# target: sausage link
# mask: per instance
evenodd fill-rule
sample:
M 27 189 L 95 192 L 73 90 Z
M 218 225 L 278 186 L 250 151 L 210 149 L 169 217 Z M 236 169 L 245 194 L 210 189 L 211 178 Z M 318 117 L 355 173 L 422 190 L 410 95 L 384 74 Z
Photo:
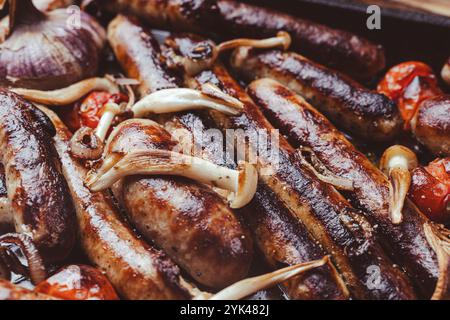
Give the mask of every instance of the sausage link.
M 354 191 L 349 192 L 349 196 L 355 205 L 363 210 L 372 224 L 377 226 L 376 230 L 379 237 L 394 261 L 401 265 L 415 282 L 420 291 L 423 298 L 429 298 L 433 292 L 439 275 L 439 270 L 436 255 L 425 237 L 423 225 L 429 220 L 413 206 L 407 204 L 403 211 L 404 221 L 396 226 L 391 222 L 389 212 L 389 182 L 385 175 L 377 168 L 361 153 L 321 114 L 317 111 L 302 98 L 281 84 L 271 79 L 259 79 L 249 85 L 248 92 L 272 124 L 288 137 L 290 143 L 295 147 L 305 146 L 312 149 L 315 154 L 326 167 L 334 174 L 353 181 Z
M 359 36 L 345 31 L 333 29 L 317 23 L 295 17 L 263 7 L 231 0 L 149 0 L 145 1 L 133 0 L 96 0 L 104 9 L 117 13 L 125 12 L 138 16 L 154 26 L 165 29 L 187 32 L 196 32 L 212 36 L 216 34 L 226 38 L 235 37 L 250 37 L 257 38 L 274 36 L 278 31 L 283 30 L 289 32 L 292 38 L 294 49 L 319 62 L 338 69 L 358 78 L 367 79 L 373 77 L 385 67 L 384 49 Z
M 195 32 L 203 32 L 216 23 L 220 15 L 217 6 L 216 0 L 149 0 L 145 1 L 139 0 L 96 0 L 97 3 L 104 9 L 114 13 L 126 13 L 140 17 L 144 21 L 155 27 L 162 29 L 179 30 L 179 31 L 188 30 Z
M 450 96 L 443 95 L 428 99 L 421 103 L 415 116 L 411 122 L 412 130 L 417 140 L 426 146 L 433 153 L 440 156 L 450 156 Z
M 62 163 L 63 172 L 68 184 L 75 205 L 82 248 L 91 262 L 104 272 L 115 288 L 122 297 L 132 300 L 138 299 L 147 300 L 180 299 L 191 299 L 189 289 L 181 277 L 179 268 L 163 253 L 145 243 L 137 237 L 128 225 L 123 222 L 110 196 L 105 192 L 91 192 L 83 183 L 88 170 L 71 156 L 68 145 L 72 134 L 52 111 L 46 109 L 46 112 L 52 120 L 57 130 L 54 142 Z
M 302 167 L 293 149 L 281 135 L 276 155 L 277 161 L 270 157 L 270 152 L 262 152 L 256 157 L 258 146 L 251 138 L 247 144 L 245 140 L 236 142 L 248 146 L 245 151 L 255 156 L 257 161 L 257 165 L 260 171 L 260 178 L 305 226 L 311 234 L 323 247 L 328 253 L 332 254 L 337 267 L 343 276 L 350 291 L 356 298 L 383 299 L 411 299 L 415 297 L 408 280 L 402 272 L 395 268 L 377 243 L 373 235 L 373 230 L 363 216 L 349 205 L 347 201 L 332 187 L 320 181 L 310 172 Z M 220 128 L 225 129 L 241 129 L 247 132 L 262 130 L 269 133 L 275 130 L 248 96 L 222 66 L 216 65 L 213 69 L 202 72 L 191 81 L 190 87 L 198 87 L 205 83 L 210 83 L 214 84 L 230 95 L 240 100 L 245 105 L 243 114 L 239 116 L 229 117 L 214 112 L 210 113 Z M 379 286 L 372 286 L 370 279 L 372 269 L 380 271 L 378 281 Z M 271 174 L 262 174 L 262 169 Z M 237 156 L 245 156 L 244 153 Z
M 48 120 L 38 109 L 15 94 L 5 90 L 0 90 L 0 162 L 4 165 L 8 197 L 13 213 L 16 232 L 28 234 L 33 240 L 46 261 L 58 261 L 64 259 L 71 251 L 76 237 L 75 215 L 72 203 L 64 177 L 60 171 L 60 165 L 54 146 L 48 143 L 54 130 Z
M 239 212 L 252 232 L 253 238 L 267 261 L 274 270 L 283 267 L 320 259 L 326 254 L 299 221 L 293 218 L 293 215 L 265 184 L 260 183 L 252 202 Z M 192 145 L 185 148 L 192 150 L 194 144 L 199 146 L 203 157 L 219 165 L 225 165 L 235 169 L 236 165 L 229 153 L 225 152 L 222 140 L 211 142 L 217 131 L 213 132 L 209 130 L 218 130 L 211 117 L 201 112 L 190 112 L 172 116 L 164 120 L 165 126 L 169 132 L 183 133 L 183 141 L 187 141 Z M 281 288 L 290 299 L 300 300 L 343 300 L 349 297 L 348 291 L 340 276 L 332 265 L 327 265 L 282 283 Z
M 211 288 L 222 288 L 239 280 L 246 276 L 250 267 L 253 252 L 251 238 L 247 230 L 240 222 L 224 200 L 209 188 L 205 187 L 186 179 L 176 178 L 133 177 L 125 179 L 121 190 L 116 189 L 116 196 L 122 200 L 130 219 L 137 228 L 148 240 L 153 241 L 167 253 L 197 281 Z M 140 96 L 166 88 L 178 88 L 177 80 L 170 76 L 164 66 L 160 49 L 150 33 L 134 21 L 119 15 L 108 27 L 108 38 L 118 59 L 128 76 L 135 77 L 141 81 L 138 91 Z M 128 126 L 124 124 L 116 136 L 112 138 L 111 147 L 124 152 L 136 149 L 162 149 L 171 150 L 176 146 L 169 133 L 148 122 L 131 121 Z
M 232 68 L 249 81 L 259 78 L 269 77 L 280 82 L 304 97 L 337 125 L 349 132 L 368 140 L 385 141 L 393 139 L 400 131 L 402 127 L 402 121 L 395 103 L 383 95 L 369 90 L 339 73 L 317 64 L 293 52 L 284 52 L 277 50 L 272 50 L 258 53 L 247 48 L 239 48 L 234 53 L 231 60 Z

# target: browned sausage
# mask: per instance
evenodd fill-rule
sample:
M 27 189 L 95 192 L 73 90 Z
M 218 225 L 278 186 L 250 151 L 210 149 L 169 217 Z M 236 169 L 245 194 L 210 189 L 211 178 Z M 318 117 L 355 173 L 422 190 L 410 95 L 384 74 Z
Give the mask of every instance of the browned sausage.
M 295 17 L 263 7 L 231 0 L 149 0 L 145 1 L 131 0 L 96 0 L 106 9 L 117 13 L 126 12 L 139 16 L 145 21 L 160 28 L 188 32 L 196 32 L 209 35 L 217 34 L 227 38 L 234 37 L 250 37 L 257 38 L 274 36 L 278 31 L 283 30 L 289 32 L 292 38 L 294 49 L 317 61 L 329 66 L 334 67 L 353 76 L 366 79 L 374 76 L 384 68 L 385 64 L 384 52 L 382 48 L 357 35 L 340 30 L 333 29 L 317 23 Z
M 129 226 L 123 222 L 110 196 L 105 192 L 91 192 L 83 183 L 88 170 L 71 156 L 68 145 L 72 134 L 52 111 L 46 110 L 57 130 L 54 142 L 62 163 L 63 172 L 69 186 L 76 210 L 82 248 L 91 262 L 104 272 L 120 295 L 127 299 L 159 300 L 168 299 L 191 299 L 189 288 L 181 277 L 179 268 L 163 253 L 140 240 Z
M 326 254 L 304 227 L 265 184 L 260 183 L 252 202 L 239 212 L 252 231 L 253 238 L 269 264 L 275 269 L 289 265 L 320 259 Z M 236 165 L 230 154 L 224 152 L 224 144 L 217 142 L 212 144 L 208 133 L 212 134 L 216 127 L 213 121 L 207 114 L 198 112 L 188 112 L 171 116 L 163 122 L 170 132 L 177 130 L 184 130 L 179 132 L 187 132 L 183 136 L 183 140 L 201 147 L 203 157 L 219 165 L 225 165 L 235 169 Z M 333 266 L 328 265 L 311 271 L 303 275 L 284 282 L 281 286 L 286 295 L 291 299 L 314 300 L 318 299 L 335 300 L 348 299 L 348 291 L 342 279 Z
M 50 296 L 34 292 L 24 288 L 20 287 L 9 282 L 5 280 L 0 279 L 0 301 L 11 300 L 59 300 Z
M 257 159 L 257 165 L 261 173 L 261 169 L 271 174 L 260 174 L 259 180 L 264 182 L 306 228 L 328 253 L 332 254 L 337 267 L 343 276 L 352 294 L 357 298 L 388 299 L 410 299 L 415 297 L 408 280 L 401 271 L 395 268 L 377 243 L 373 235 L 373 230 L 363 216 L 349 205 L 347 201 L 332 187 L 320 181 L 309 171 L 303 168 L 296 156 L 294 149 L 280 135 L 275 161 L 270 156 L 270 152 L 259 152 Z M 241 129 L 248 132 L 256 130 L 262 130 L 269 133 L 274 129 L 247 95 L 222 66 L 216 65 L 213 69 L 202 72 L 191 81 L 190 86 L 196 87 L 206 83 L 214 84 L 230 95 L 240 100 L 245 106 L 245 112 L 239 116 L 229 117 L 212 112 L 211 114 L 218 125 L 224 129 Z M 255 155 L 258 149 L 254 140 L 250 140 L 248 144 L 248 152 Z M 379 271 L 377 279 L 378 286 L 372 286 L 371 279 L 373 270 Z M 242 145 L 247 145 L 244 141 L 238 141 Z
M 249 81 L 259 78 L 268 77 L 280 82 L 304 97 L 337 125 L 346 130 L 365 139 L 381 141 L 391 140 L 399 133 L 402 127 L 402 121 L 395 103 L 383 95 L 369 90 L 339 73 L 317 64 L 293 52 L 284 52 L 277 50 L 264 51 L 264 52 L 239 48 L 232 56 L 231 65 L 239 74 Z
M 153 241 L 164 250 L 197 281 L 211 288 L 222 288 L 235 282 L 246 276 L 252 259 L 252 246 L 251 237 L 224 200 L 210 189 L 185 179 L 165 178 L 150 178 L 136 177 L 126 179 L 118 197 L 123 199 L 124 205 L 132 222 L 147 239 Z M 141 96 L 165 88 L 177 88 L 176 80 L 168 75 L 162 64 L 160 50 L 151 34 L 134 21 L 124 16 L 118 16 L 108 27 L 108 38 L 118 59 L 128 76 L 135 77 L 141 81 L 138 91 Z M 127 152 L 137 148 L 152 149 L 157 148 L 169 150 L 175 147 L 175 143 L 166 131 L 147 122 L 132 121 L 129 126 L 124 126 L 111 143 L 111 147 Z
M 416 114 L 411 122 L 412 131 L 417 139 L 419 141 L 427 147 L 433 153 L 440 156 L 450 156 L 450 96 L 446 95 L 443 95 L 428 99 L 421 103 Z
M 49 142 L 54 131 L 53 127 L 46 116 L 38 109 L 15 94 L 5 90 L 0 90 L 0 140 L 1 146 L 0 159 L 5 169 L 8 198 L 13 212 L 16 232 L 28 234 L 38 247 L 46 261 L 57 261 L 63 259 L 71 252 L 76 237 L 75 215 L 72 203 L 64 177 L 60 171 L 60 166 L 55 148 Z
M 393 260 L 405 268 L 409 275 L 420 289 L 423 298 L 429 298 L 433 292 L 439 275 L 439 270 L 436 255 L 428 242 L 424 233 L 423 225 L 429 220 L 413 206 L 407 205 L 403 211 L 404 221 L 397 226 L 391 222 L 389 212 L 389 182 L 385 175 L 379 170 L 361 153 L 321 114 L 317 111 L 302 98 L 281 84 L 271 79 L 261 79 L 249 84 L 248 92 L 274 126 L 280 129 L 282 134 L 286 135 L 294 147 L 304 146 L 312 149 L 315 154 L 330 171 L 335 174 L 353 181 L 354 189 L 349 194 L 355 205 L 363 210 L 372 224 L 378 226 L 375 230 L 391 255 Z

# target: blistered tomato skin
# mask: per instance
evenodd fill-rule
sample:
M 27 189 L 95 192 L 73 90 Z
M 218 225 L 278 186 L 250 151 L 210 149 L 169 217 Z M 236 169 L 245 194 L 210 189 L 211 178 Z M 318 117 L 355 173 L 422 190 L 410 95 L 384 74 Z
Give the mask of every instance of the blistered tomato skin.
M 117 300 L 119 299 L 113 287 L 107 279 L 99 270 L 89 266 L 83 265 L 71 265 L 62 269 L 46 280 L 37 285 L 35 289 L 36 292 L 45 294 L 65 300 Z
M 423 63 L 415 61 L 410 61 L 395 66 L 391 68 L 380 82 L 378 86 L 377 91 L 384 94 L 396 102 L 403 118 L 405 120 L 406 128 L 409 128 L 409 123 L 415 114 L 421 102 L 425 100 L 441 93 L 435 76 L 431 67 Z
M 450 223 L 450 213 L 449 209 L 450 203 L 450 158 L 435 160 L 426 167 L 419 167 L 412 171 L 412 182 L 410 192 L 410 196 L 412 200 L 419 208 L 424 213 L 432 220 L 437 222 L 446 224 Z
M 80 103 L 76 104 L 71 112 L 63 117 L 64 121 L 73 132 L 84 126 L 94 129 L 96 128 L 100 119 L 104 112 L 106 103 L 110 101 L 118 104 L 128 101 L 128 97 L 123 94 L 112 94 L 105 92 L 96 91 L 91 93 Z

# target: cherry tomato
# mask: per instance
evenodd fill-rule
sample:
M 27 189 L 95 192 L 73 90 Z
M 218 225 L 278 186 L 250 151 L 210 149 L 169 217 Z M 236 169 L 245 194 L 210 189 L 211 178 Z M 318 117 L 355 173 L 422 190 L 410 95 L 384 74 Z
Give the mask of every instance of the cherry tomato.
M 386 74 L 379 84 L 377 90 L 390 98 L 397 103 L 401 114 L 406 124 L 406 128 L 409 128 L 410 121 L 415 114 L 420 103 L 425 100 L 441 93 L 441 91 L 438 86 L 436 77 L 430 67 L 422 62 L 410 61 L 392 67 Z
M 71 265 L 64 268 L 46 280 L 37 285 L 35 289 L 36 292 L 45 294 L 65 300 L 117 300 L 119 299 L 113 287 L 107 279 L 98 269 L 84 265 Z
M 449 209 L 450 205 L 450 158 L 439 159 L 432 162 L 427 166 L 414 169 L 412 173 L 412 182 L 410 190 L 410 195 L 412 200 L 431 220 L 442 223 L 450 223 L 450 213 Z
M 63 120 L 70 129 L 70 130 L 75 131 L 79 129 L 80 127 L 85 126 L 95 129 L 97 126 L 100 119 L 104 112 L 106 103 L 110 101 L 117 103 L 126 102 L 128 101 L 128 97 L 123 94 L 111 94 L 107 92 L 94 91 L 87 96 L 82 102 L 76 104 L 71 112 L 62 114 Z

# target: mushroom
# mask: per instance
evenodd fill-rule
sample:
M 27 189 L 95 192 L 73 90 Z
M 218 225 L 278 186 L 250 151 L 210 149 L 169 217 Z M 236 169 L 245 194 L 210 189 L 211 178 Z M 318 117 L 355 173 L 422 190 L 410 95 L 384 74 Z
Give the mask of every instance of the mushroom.
M 321 259 L 284 268 L 268 274 L 242 280 L 209 297 L 205 294 L 195 297 L 195 300 L 202 300 L 206 298 L 209 300 L 238 300 L 246 297 L 256 292 L 286 281 L 293 277 L 294 277 L 313 269 L 318 268 L 331 263 L 329 256 L 326 256 Z
M 88 187 L 93 191 L 98 191 L 106 189 L 110 187 L 117 181 L 127 176 L 143 174 L 144 175 L 174 175 L 186 177 L 213 186 L 230 191 L 228 198 L 231 208 L 241 208 L 250 202 L 256 192 L 258 177 L 256 167 L 246 162 L 240 162 L 237 170 L 222 167 L 203 159 L 186 155 L 172 151 L 155 149 L 142 151 L 138 150 L 125 154 L 116 154 L 107 155 L 102 166 L 98 170 L 89 172 L 85 182 Z
M 135 104 L 131 109 L 135 118 L 142 118 L 151 114 L 157 114 L 168 113 L 199 109 L 213 109 L 229 115 L 236 115 L 242 112 L 243 107 L 243 103 L 236 99 L 224 93 L 213 84 L 208 83 L 202 86 L 201 91 L 184 88 L 175 88 L 159 90 L 146 96 Z
M 177 50 L 173 50 L 178 47 L 174 40 L 170 38 L 166 39 L 166 51 L 165 55 L 168 59 L 167 63 L 169 67 L 174 68 L 180 67 L 185 71 L 188 76 L 194 76 L 198 74 L 202 71 L 210 68 L 215 63 L 222 52 L 243 46 L 251 48 L 267 48 L 265 49 L 280 47 L 284 50 L 288 49 L 291 43 L 291 37 L 287 32 L 281 31 L 274 37 L 263 39 L 253 39 L 241 38 L 227 41 L 217 45 L 213 42 L 208 40 L 200 41 L 196 41 L 194 45 L 182 54 L 179 54 Z
M 13 88 L 10 90 L 22 96 L 29 101 L 42 104 L 49 106 L 65 106 L 74 103 L 92 91 L 105 91 L 111 93 L 119 93 L 119 88 L 112 77 L 108 76 L 103 78 L 90 78 L 71 85 L 65 88 L 49 91 L 37 90 L 21 88 Z
M 411 175 L 410 171 L 418 166 L 418 161 L 414 152 L 408 148 L 400 145 L 394 145 L 385 150 L 380 161 L 380 169 L 389 177 L 390 183 L 390 213 L 391 221 L 395 224 L 401 223 L 403 218 L 402 213 L 404 204 L 411 182 Z

